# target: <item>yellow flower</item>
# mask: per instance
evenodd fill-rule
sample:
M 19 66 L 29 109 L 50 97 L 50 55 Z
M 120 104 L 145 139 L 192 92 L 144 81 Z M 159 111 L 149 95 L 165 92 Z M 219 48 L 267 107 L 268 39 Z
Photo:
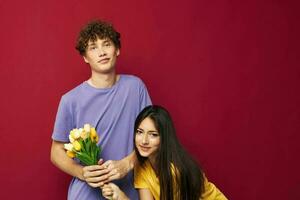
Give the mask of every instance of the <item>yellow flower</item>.
M 80 151 L 81 150 L 81 146 L 79 142 L 76 140 L 75 140 L 73 144 L 74 148 L 76 151 Z
M 69 151 L 69 149 L 66 153 L 68 157 L 73 158 L 75 157 L 75 153 L 73 151 Z
M 99 138 L 97 133 L 94 127 L 92 129 L 91 127 L 91 132 L 90 137 L 93 142 L 96 141 L 94 142 L 98 142 Z
M 73 149 L 73 144 L 69 143 L 65 144 L 64 143 L 64 148 L 69 151 L 72 151 Z

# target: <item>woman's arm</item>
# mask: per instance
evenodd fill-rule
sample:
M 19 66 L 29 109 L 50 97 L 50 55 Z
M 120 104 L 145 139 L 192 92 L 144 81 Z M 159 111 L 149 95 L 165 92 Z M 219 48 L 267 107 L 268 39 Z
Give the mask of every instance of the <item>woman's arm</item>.
M 120 179 L 127 175 L 134 167 L 137 161 L 137 159 L 135 151 L 132 151 L 129 155 L 124 158 L 120 160 L 108 160 L 100 166 L 106 166 L 106 168 L 110 171 L 108 174 L 108 179 L 104 182 L 106 183 L 110 182 L 114 180 Z
M 202 195 L 202 198 L 199 199 L 206 200 L 228 200 L 224 194 L 212 183 L 208 181 L 206 177 L 205 176 L 204 185 L 204 191 Z
M 150 190 L 145 188 L 146 189 L 138 189 L 139 193 L 140 200 L 154 200 L 154 198 L 151 193 Z

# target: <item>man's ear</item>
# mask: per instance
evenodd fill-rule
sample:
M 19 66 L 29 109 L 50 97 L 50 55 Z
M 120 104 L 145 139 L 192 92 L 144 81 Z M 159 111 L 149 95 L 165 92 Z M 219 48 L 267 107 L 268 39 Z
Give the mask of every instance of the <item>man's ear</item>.
M 85 62 L 85 63 L 89 63 L 89 62 L 85 56 L 83 56 L 83 58 Z

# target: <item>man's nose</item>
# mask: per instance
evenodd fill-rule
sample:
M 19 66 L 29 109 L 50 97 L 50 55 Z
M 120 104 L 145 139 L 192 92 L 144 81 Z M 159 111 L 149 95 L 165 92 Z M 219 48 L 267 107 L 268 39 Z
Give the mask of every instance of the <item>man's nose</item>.
M 103 48 L 99 48 L 98 55 L 100 57 L 106 55 L 106 53 Z

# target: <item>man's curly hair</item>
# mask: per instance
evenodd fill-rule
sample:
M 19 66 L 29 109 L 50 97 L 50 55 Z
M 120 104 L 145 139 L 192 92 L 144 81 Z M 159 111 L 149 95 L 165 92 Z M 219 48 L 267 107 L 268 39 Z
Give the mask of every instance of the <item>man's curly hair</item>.
M 112 41 L 116 48 L 120 49 L 121 47 L 120 37 L 121 37 L 120 33 L 115 30 L 113 26 L 109 23 L 104 21 L 96 20 L 97 21 L 92 21 L 82 28 L 77 39 L 75 48 L 79 51 L 80 55 L 84 55 L 87 47 L 90 40 L 94 42 L 95 41 L 99 38 L 100 39 L 104 39 L 108 38 Z

